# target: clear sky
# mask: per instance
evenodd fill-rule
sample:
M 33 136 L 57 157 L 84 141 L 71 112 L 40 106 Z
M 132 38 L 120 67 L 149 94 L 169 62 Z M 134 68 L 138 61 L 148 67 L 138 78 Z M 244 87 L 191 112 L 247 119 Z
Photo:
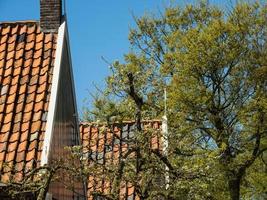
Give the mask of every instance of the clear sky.
M 89 92 L 94 93 L 94 88 L 93 83 L 103 87 L 105 78 L 109 72 L 107 64 L 101 58 L 103 55 L 108 61 L 121 60 L 124 54 L 129 50 L 128 35 L 129 27 L 134 27 L 134 21 L 132 15 L 141 16 L 146 12 L 156 12 L 160 9 L 169 4 L 170 0 L 66 0 L 66 5 L 68 25 L 70 36 L 70 42 L 73 67 L 78 108 L 80 112 L 83 105 L 83 100 L 90 97 Z M 29 20 L 34 19 L 39 21 L 39 0 L 0 0 L 0 21 Z M 193 0 L 175 0 L 181 5 L 194 2 Z M 226 0 L 210 0 L 210 3 L 214 3 L 223 5 Z

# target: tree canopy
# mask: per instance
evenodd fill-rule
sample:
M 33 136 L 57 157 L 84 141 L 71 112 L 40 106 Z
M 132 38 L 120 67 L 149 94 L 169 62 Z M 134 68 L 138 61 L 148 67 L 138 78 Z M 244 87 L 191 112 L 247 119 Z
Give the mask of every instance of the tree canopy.
M 230 199 L 234 200 L 243 199 L 267 199 L 267 160 L 266 156 L 267 144 L 267 128 L 266 124 L 267 96 L 267 5 L 256 2 L 252 3 L 240 2 L 225 10 L 219 7 L 201 3 L 180 7 L 175 5 L 167 8 L 161 13 L 135 18 L 137 27 L 130 30 L 129 39 L 131 46 L 130 52 L 125 54 L 124 61 L 116 61 L 110 64 L 111 74 L 106 78 L 107 86 L 101 95 L 96 98 L 92 112 L 95 120 L 106 120 L 110 122 L 132 119 L 136 120 L 137 125 L 144 119 L 160 119 L 164 114 L 164 89 L 167 90 L 167 106 L 166 113 L 168 120 L 168 136 L 169 146 L 167 155 L 157 152 L 152 152 L 141 142 L 136 142 L 141 157 L 146 160 L 145 169 L 138 172 L 150 185 L 142 199 L 155 199 L 155 194 L 167 199 Z M 150 169 L 157 167 L 164 170 L 164 166 L 168 166 L 170 179 L 167 187 L 152 187 L 159 183 L 148 178 L 159 174 L 152 175 Z M 128 169 L 121 172 L 129 177 L 137 178 Z M 146 133 L 137 127 L 137 132 L 141 133 L 141 138 L 146 137 Z M 167 175 L 162 172 L 161 176 Z M 150 161 L 154 166 L 149 165 Z

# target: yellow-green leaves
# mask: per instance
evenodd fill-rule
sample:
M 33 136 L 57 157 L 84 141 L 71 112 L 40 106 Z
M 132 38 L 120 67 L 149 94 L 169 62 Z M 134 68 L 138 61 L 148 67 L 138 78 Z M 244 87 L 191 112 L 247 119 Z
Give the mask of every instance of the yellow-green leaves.
M 168 119 L 169 139 L 168 160 L 176 171 L 181 177 L 173 177 L 168 191 L 161 187 L 160 192 L 165 195 L 166 199 L 230 199 L 229 192 L 233 193 L 227 182 L 231 179 L 240 179 L 242 196 L 252 198 L 251 187 L 256 191 L 258 196 L 263 194 L 260 184 L 254 186 L 255 180 L 251 176 L 250 167 L 260 169 L 264 164 L 259 160 L 266 148 L 266 113 L 267 107 L 266 86 L 267 46 L 266 42 L 267 28 L 267 7 L 258 3 L 237 3 L 231 10 L 226 11 L 219 7 L 208 5 L 205 1 L 198 4 L 182 7 L 169 7 L 158 17 L 148 15 L 136 20 L 137 28 L 130 31 L 129 38 L 131 45 L 131 52 L 125 55 L 123 62 L 114 62 L 111 67 L 111 74 L 107 79 L 107 91 L 109 98 L 113 96 L 111 104 L 100 101 L 97 108 L 102 108 L 103 114 L 107 115 L 114 112 L 121 116 L 135 119 L 137 111 L 141 112 L 141 119 L 161 118 L 164 113 L 164 88 L 167 88 L 167 107 L 166 112 Z M 148 164 L 146 170 L 136 176 L 142 182 L 140 191 L 143 190 L 151 175 L 153 167 Z M 150 156 L 142 142 L 138 144 L 145 159 L 151 159 L 160 166 L 164 166 L 162 161 Z M 131 89 L 143 102 L 142 108 L 138 107 L 130 93 Z M 258 179 L 261 183 L 265 181 L 263 171 L 259 169 Z M 154 188 L 149 191 L 150 199 L 154 198 L 158 191 Z M 131 172 L 133 165 L 129 165 L 129 176 L 135 178 L 135 172 Z M 199 174 L 198 178 L 188 180 L 184 177 L 192 176 Z

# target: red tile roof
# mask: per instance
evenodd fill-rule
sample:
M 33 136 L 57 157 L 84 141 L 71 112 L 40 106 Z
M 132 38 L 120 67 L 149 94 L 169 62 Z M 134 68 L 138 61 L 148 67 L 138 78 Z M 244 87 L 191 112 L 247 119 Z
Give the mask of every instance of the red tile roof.
M 12 177 L 19 181 L 29 170 L 41 164 L 40 160 L 47 118 L 49 99 L 50 94 L 57 37 L 56 33 L 53 34 L 41 32 L 38 22 L 28 21 L 26 22 L 0 23 L 0 182 L 6 182 Z
M 109 127 L 105 124 L 98 125 L 94 123 L 80 123 L 80 137 L 82 141 L 83 149 L 84 154 L 87 156 L 89 162 L 88 164 L 89 166 L 92 162 L 107 166 L 111 163 L 115 163 L 122 157 L 129 147 L 126 139 L 132 138 L 134 133 L 135 127 L 135 123 L 132 121 L 126 122 L 115 124 L 108 128 Z M 87 189 L 88 195 L 88 200 L 94 200 L 93 196 L 95 192 L 106 194 L 110 193 L 111 187 L 110 181 L 106 178 L 102 176 L 105 176 L 101 173 L 94 173 L 88 177 L 88 185 Z M 120 194 L 120 199 L 139 199 L 135 192 L 134 186 L 130 183 L 121 183 Z M 159 132 L 161 131 L 161 121 L 157 120 L 152 121 L 143 121 L 142 124 L 144 130 L 148 130 L 150 128 Z M 152 137 L 151 144 L 151 148 L 156 149 L 162 149 L 161 143 L 159 137 Z

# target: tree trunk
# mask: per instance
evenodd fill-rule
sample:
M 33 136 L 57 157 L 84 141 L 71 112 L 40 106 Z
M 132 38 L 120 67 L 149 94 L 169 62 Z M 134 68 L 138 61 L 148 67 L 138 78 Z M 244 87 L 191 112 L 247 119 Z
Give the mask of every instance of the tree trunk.
M 229 178 L 228 181 L 228 186 L 230 194 L 231 200 L 240 200 L 240 188 L 241 178 L 239 177 L 227 177 Z

